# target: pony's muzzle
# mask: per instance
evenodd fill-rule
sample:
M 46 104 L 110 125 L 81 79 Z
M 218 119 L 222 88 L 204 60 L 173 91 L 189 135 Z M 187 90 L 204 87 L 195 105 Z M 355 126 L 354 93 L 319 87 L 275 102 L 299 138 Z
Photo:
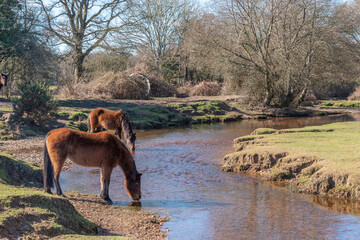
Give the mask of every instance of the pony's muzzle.
M 141 195 L 138 196 L 133 198 L 133 200 L 136 200 L 134 201 L 139 200 L 141 199 Z

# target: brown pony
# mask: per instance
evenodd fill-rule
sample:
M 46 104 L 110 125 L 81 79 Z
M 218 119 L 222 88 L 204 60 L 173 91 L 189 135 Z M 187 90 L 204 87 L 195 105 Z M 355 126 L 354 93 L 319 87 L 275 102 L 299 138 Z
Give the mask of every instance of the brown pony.
M 115 134 L 121 139 L 121 135 L 122 129 L 124 132 L 124 136 L 127 142 L 127 145 L 131 151 L 135 151 L 135 146 L 136 134 L 132 132 L 132 127 L 128 117 L 122 110 L 118 110 L 114 111 L 103 108 L 96 108 L 90 112 L 88 119 L 88 128 L 91 133 L 96 132 L 100 132 L 102 128 L 110 130 L 115 130 Z
M 125 179 L 124 185 L 130 197 L 134 200 L 140 200 L 141 196 L 140 182 L 141 174 L 137 170 L 133 157 L 128 150 L 116 136 L 109 132 L 94 133 L 88 133 L 67 128 L 61 128 L 50 131 L 45 138 L 43 175 L 44 177 L 44 188 L 45 192 L 50 193 L 53 186 L 53 178 L 55 182 L 57 194 L 64 196 L 60 187 L 59 178 L 62 166 L 67 158 L 80 165 L 84 166 L 101 168 L 101 192 L 100 197 L 111 203 L 109 196 L 109 190 L 110 178 L 113 168 L 119 165 L 124 173 Z
M 0 89 L 4 86 L 8 85 L 7 84 L 8 74 L 5 74 L 1 73 L 0 80 Z

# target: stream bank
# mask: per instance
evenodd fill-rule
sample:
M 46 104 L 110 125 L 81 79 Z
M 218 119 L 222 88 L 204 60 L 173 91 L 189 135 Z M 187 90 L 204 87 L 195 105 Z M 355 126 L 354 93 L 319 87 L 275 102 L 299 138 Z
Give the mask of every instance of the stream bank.
M 344 197 L 360 199 L 360 157 L 359 153 L 360 145 L 360 122 L 344 122 L 342 123 L 334 123 L 322 126 L 277 130 L 270 128 L 261 128 L 257 129 L 249 135 L 234 139 L 234 148 L 235 152 L 225 156 L 222 171 L 256 173 L 267 180 L 284 182 L 290 190 L 306 193 L 327 195 L 337 197 Z
M 60 239 L 66 239 L 69 234 L 73 237 L 84 239 L 90 236 L 117 236 L 116 239 L 129 239 L 128 237 L 139 239 L 165 239 L 165 233 L 160 228 L 165 219 L 152 214 L 139 211 L 135 208 L 131 209 L 123 207 L 114 207 L 110 206 L 98 196 L 91 194 L 82 194 L 78 192 L 65 192 L 68 198 L 61 197 L 44 193 L 42 189 L 42 169 L 34 164 L 17 160 L 11 155 L 0 152 L 0 238 L 12 239 L 17 238 L 48 239 L 56 236 Z M 119 236 L 127 236 L 122 238 Z

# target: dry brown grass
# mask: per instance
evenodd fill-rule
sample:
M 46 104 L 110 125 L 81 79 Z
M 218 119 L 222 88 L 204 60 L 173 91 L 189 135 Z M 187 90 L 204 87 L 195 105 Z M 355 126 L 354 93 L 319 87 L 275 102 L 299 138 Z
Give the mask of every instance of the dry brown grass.
M 192 87 L 189 93 L 189 96 L 217 96 L 221 94 L 221 84 L 217 82 L 212 82 L 204 81 Z
M 168 83 L 164 81 L 157 80 L 154 78 L 149 78 L 151 84 L 151 88 L 150 95 L 153 97 L 170 97 L 177 93 L 177 90 L 173 86 Z
M 185 96 L 189 96 L 190 92 L 193 87 L 193 85 L 189 82 L 185 83 L 185 84 L 181 86 L 176 89 L 178 94 Z
M 154 78 L 150 78 L 142 74 L 131 74 L 130 72 L 120 73 L 108 72 L 99 78 L 88 83 L 82 83 L 74 84 L 71 86 L 62 87 L 59 92 L 60 98 L 65 98 L 88 99 L 94 98 L 107 99 L 133 99 L 137 100 L 142 99 L 146 99 L 150 97 L 168 97 L 173 96 L 176 92 L 175 88 L 166 82 L 157 80 Z M 145 78 L 148 78 L 150 82 L 150 93 L 148 93 L 148 85 Z
M 75 84 L 70 87 L 64 87 L 60 89 L 59 96 L 63 98 L 77 98 L 86 99 L 91 98 L 114 99 L 147 99 L 147 86 L 145 81 L 141 77 L 137 76 L 131 76 L 119 73 L 108 72 L 101 77 L 88 83 L 81 83 Z
M 359 86 L 358 87 L 357 86 L 355 90 L 348 98 L 348 100 L 360 100 L 360 86 Z

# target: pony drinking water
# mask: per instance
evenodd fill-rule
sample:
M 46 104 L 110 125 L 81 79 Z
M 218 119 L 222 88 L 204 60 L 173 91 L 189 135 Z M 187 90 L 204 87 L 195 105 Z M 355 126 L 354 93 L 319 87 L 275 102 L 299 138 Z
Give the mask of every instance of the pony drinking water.
M 57 194 L 64 196 L 59 183 L 59 179 L 62 166 L 67 158 L 80 165 L 90 167 L 97 167 L 101 168 L 101 190 L 100 197 L 111 203 L 109 196 L 109 190 L 110 178 L 113 168 L 119 165 L 124 173 L 125 179 L 124 184 L 128 194 L 133 200 L 140 200 L 141 196 L 140 181 L 141 183 L 141 174 L 137 171 L 134 159 L 128 150 L 116 136 L 109 132 L 102 132 L 94 134 L 66 128 L 61 128 L 50 131 L 45 137 L 44 156 L 44 166 L 43 170 L 44 180 L 44 191 L 50 193 L 53 186 L 53 178 L 55 182 Z
M 100 132 L 102 128 L 110 130 L 115 130 L 115 134 L 121 139 L 121 134 L 124 130 L 124 137 L 127 141 L 127 145 L 131 151 L 135 151 L 135 146 L 136 134 L 132 132 L 132 127 L 128 117 L 123 111 L 119 110 L 114 111 L 103 108 L 96 108 L 90 112 L 88 119 L 88 128 L 91 133 L 96 132 Z

